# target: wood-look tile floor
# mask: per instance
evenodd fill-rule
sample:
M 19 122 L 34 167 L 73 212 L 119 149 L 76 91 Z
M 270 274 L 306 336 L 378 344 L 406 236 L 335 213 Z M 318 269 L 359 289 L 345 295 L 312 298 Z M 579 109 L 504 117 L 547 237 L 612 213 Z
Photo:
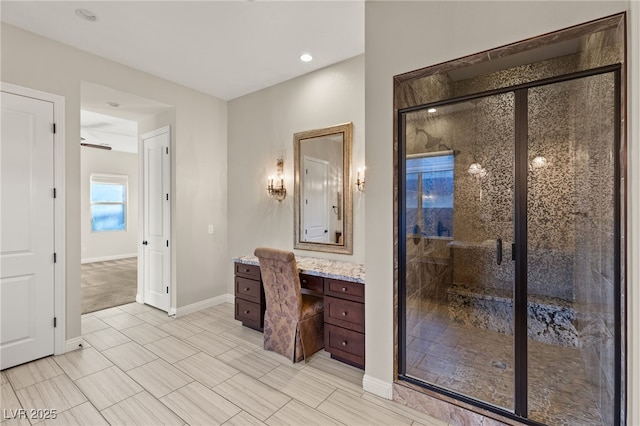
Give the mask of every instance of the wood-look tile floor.
M 84 348 L 58 356 L 52 356 L 2 371 L 2 396 L 0 403 L 2 426 L 39 424 L 46 425 L 268 425 L 442 425 L 446 423 L 397 403 L 379 398 L 362 390 L 363 371 L 331 359 L 327 352 L 320 351 L 307 362 L 292 364 L 288 359 L 262 349 L 262 334 L 244 327 L 233 319 L 233 304 L 223 304 L 175 319 L 149 306 L 132 303 L 82 315 L 82 331 L 86 343 Z M 20 409 L 56 409 L 56 418 L 43 421 L 4 418 Z

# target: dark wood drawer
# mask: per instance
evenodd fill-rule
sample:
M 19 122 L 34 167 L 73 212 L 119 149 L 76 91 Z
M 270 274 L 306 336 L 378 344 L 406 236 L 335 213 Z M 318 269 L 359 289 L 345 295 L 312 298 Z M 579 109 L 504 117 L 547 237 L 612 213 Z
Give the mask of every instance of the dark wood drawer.
M 235 296 L 251 302 L 260 303 L 262 302 L 261 293 L 261 286 L 260 281 L 251 280 L 246 278 L 235 276 Z
M 301 287 L 320 293 L 322 293 L 324 288 L 324 278 L 319 276 L 303 274 L 300 274 L 300 279 Z
M 364 302 L 364 284 L 333 279 L 325 278 L 324 281 L 324 291 L 325 295 L 337 297 L 359 302 Z
M 259 266 L 253 265 L 244 264 L 236 262 L 235 265 L 235 275 L 237 275 L 259 281 L 261 277 L 260 270 Z
M 359 332 L 365 332 L 364 323 L 364 304 L 333 297 L 326 296 L 324 302 L 324 322 Z
M 338 327 L 333 325 L 325 324 L 325 349 L 332 354 L 332 357 L 349 363 L 363 369 L 365 362 L 365 343 L 364 334 Z
M 242 322 L 246 326 L 256 329 L 261 330 L 263 326 L 262 321 L 262 311 L 261 304 L 247 301 L 236 297 L 235 302 L 235 319 Z

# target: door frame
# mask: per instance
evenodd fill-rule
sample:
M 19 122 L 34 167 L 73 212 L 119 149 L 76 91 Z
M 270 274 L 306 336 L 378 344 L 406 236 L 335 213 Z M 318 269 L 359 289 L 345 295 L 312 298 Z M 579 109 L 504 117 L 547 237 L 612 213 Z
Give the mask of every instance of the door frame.
M 528 144 L 528 116 L 527 109 L 528 89 L 599 75 L 612 73 L 614 78 L 614 152 L 619 153 L 614 158 L 614 197 L 613 214 L 616 219 L 614 226 L 614 322 L 615 326 L 614 359 L 615 382 L 614 387 L 614 412 L 621 413 L 624 391 L 622 377 L 624 361 L 622 328 L 626 323 L 622 315 L 622 288 L 626 283 L 621 266 L 627 262 L 621 242 L 626 232 L 621 214 L 627 202 L 627 193 L 621 183 L 621 176 L 627 176 L 622 155 L 622 95 L 624 88 L 622 81 L 623 67 L 618 63 L 486 91 L 447 99 L 435 102 L 397 109 L 396 114 L 398 146 L 397 152 L 398 159 L 406 158 L 405 123 L 404 117 L 406 113 L 463 102 L 512 91 L 515 97 L 514 114 L 515 135 L 514 140 L 514 193 L 513 197 L 514 213 L 514 292 L 513 296 L 514 314 L 514 408 L 513 412 L 428 382 L 405 375 L 406 328 L 403 320 L 406 316 L 406 239 L 400 239 L 397 246 L 398 274 L 397 278 L 398 294 L 397 328 L 398 336 L 397 379 L 493 413 L 527 424 L 540 424 L 528 418 L 528 331 L 527 242 Z M 398 193 L 396 205 L 398 215 L 396 224 L 399 233 L 406 229 L 406 194 L 404 181 L 406 174 L 404 161 L 397 161 Z M 615 425 L 620 424 L 621 418 L 617 416 Z
M 173 138 L 171 125 L 166 125 L 138 135 L 139 168 L 138 225 L 138 240 L 137 285 L 136 303 L 145 304 L 144 271 L 145 262 L 144 247 L 141 242 L 144 240 L 145 218 L 144 199 L 145 201 L 144 184 L 144 154 L 143 150 L 144 146 L 144 139 L 150 138 L 167 132 L 169 136 L 169 168 L 170 174 L 169 179 L 169 197 L 170 203 L 168 208 L 169 212 L 169 234 L 171 237 L 173 228 L 172 190 L 172 142 Z M 168 248 L 169 252 L 168 258 L 169 260 L 169 305 L 168 316 L 176 316 L 176 308 L 175 285 L 173 278 L 173 237 L 171 243 Z
M 55 131 L 53 135 L 54 141 L 54 183 L 56 191 L 54 206 L 54 251 L 56 255 L 56 261 L 54 265 L 54 314 L 57 321 L 54 330 L 54 354 L 58 355 L 77 348 L 79 338 L 69 342 L 66 341 L 66 328 L 67 324 L 66 311 L 66 233 L 65 220 L 66 214 L 65 162 L 65 97 L 5 82 L 0 82 L 0 91 L 53 103 Z M 78 291 L 81 285 L 78 281 Z

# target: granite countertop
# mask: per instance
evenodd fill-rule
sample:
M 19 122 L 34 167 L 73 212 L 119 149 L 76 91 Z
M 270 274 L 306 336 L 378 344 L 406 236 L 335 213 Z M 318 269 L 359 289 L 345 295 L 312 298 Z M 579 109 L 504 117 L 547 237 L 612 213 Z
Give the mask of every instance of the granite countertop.
M 334 260 L 321 259 L 312 257 L 296 256 L 296 260 L 300 273 L 336 279 L 364 284 L 365 280 L 365 272 L 363 264 Z M 257 256 L 239 256 L 232 259 L 235 262 L 246 264 L 259 266 L 259 262 Z

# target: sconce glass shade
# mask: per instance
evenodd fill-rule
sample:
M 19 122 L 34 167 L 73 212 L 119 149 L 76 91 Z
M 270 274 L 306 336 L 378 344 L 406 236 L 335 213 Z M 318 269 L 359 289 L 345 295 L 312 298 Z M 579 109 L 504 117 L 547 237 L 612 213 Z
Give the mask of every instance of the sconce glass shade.
M 546 167 L 548 163 L 547 159 L 543 156 L 536 156 L 531 162 L 531 167 L 534 169 L 538 169 Z
M 486 176 L 486 169 L 483 168 L 480 163 L 476 162 L 475 162 L 470 165 L 468 169 L 468 173 L 475 177 L 482 177 Z

